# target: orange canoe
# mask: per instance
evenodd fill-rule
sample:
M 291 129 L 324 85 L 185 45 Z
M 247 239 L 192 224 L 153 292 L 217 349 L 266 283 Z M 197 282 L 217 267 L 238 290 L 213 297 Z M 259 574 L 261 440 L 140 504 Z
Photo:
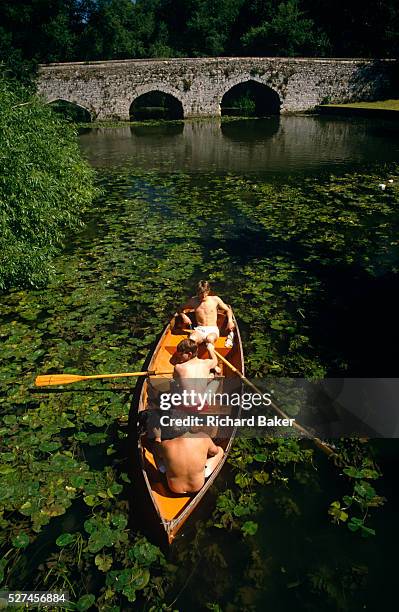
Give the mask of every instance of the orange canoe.
M 133 431 L 135 448 L 134 475 L 135 481 L 133 507 L 139 508 L 140 516 L 139 530 L 161 546 L 170 545 L 186 521 L 201 501 L 219 474 L 230 450 L 236 430 L 232 426 L 228 431 L 228 437 L 217 437 L 217 444 L 223 448 L 224 455 L 221 461 L 200 490 L 194 495 L 178 495 L 169 490 L 165 475 L 158 471 L 151 447 L 151 442 L 146 435 L 142 436 L 137 435 L 138 414 L 149 408 L 155 388 L 158 393 L 169 390 L 172 376 L 166 374 L 141 381 L 141 388 L 138 388 L 132 409 L 133 414 L 131 432 Z M 165 329 L 147 363 L 146 369 L 166 372 L 173 370 L 173 356 L 180 341 L 188 336 L 187 331 L 177 327 L 173 318 L 171 322 Z M 236 320 L 233 348 L 225 347 L 227 332 L 225 327 L 226 319 L 225 313 L 218 313 L 218 322 L 220 336 L 215 345 L 216 350 L 244 375 L 244 363 L 241 339 Z M 241 380 L 227 365 L 220 362 L 222 381 L 229 389 L 241 392 Z M 240 407 L 229 407 L 223 412 L 235 417 L 240 415 Z M 198 357 L 209 358 L 205 346 L 201 344 Z M 219 406 L 214 412 L 218 414 L 223 407 Z M 230 379 L 225 382 L 223 378 Z

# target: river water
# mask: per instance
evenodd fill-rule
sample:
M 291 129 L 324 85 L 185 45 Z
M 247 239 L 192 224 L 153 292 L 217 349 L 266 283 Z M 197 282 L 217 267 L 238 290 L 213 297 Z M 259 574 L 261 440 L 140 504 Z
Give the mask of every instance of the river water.
M 115 165 L 132 163 L 137 168 L 163 171 L 178 170 L 197 173 L 213 171 L 246 173 L 251 172 L 266 174 L 315 173 L 325 170 L 330 172 L 358 168 L 373 162 L 384 162 L 397 161 L 399 150 L 399 126 L 394 122 L 344 118 L 330 118 L 315 116 L 291 116 L 249 120 L 234 120 L 221 122 L 220 120 L 167 123 L 163 125 L 144 126 L 138 125 L 112 129 L 99 128 L 88 131 L 80 137 L 82 149 L 95 167 L 107 167 Z
M 159 215 L 160 231 L 163 223 L 172 249 L 183 249 L 185 258 L 176 260 L 176 266 L 187 267 L 187 283 L 182 274 L 166 276 L 189 292 L 194 280 L 208 273 L 237 306 L 251 375 L 264 372 L 258 362 L 266 360 L 280 371 L 312 374 L 321 363 L 325 373 L 370 376 L 396 375 L 389 338 L 398 334 L 391 329 L 397 307 L 397 213 L 391 207 L 389 218 L 380 219 L 379 198 L 386 195 L 378 185 L 394 175 L 399 156 L 399 124 L 389 121 L 292 115 L 255 120 L 204 121 L 90 130 L 80 135 L 81 150 L 104 177 L 108 191 L 115 200 L 133 194 L 146 203 L 142 215 Z M 315 463 L 290 471 L 285 480 L 256 492 L 261 506 L 255 514 L 258 530 L 256 537 L 244 539 L 236 533 L 208 527 L 199 539 L 193 523 L 177 543 L 174 558 L 181 576 L 175 605 L 183 610 L 276 610 L 376 610 L 378 605 L 389 609 L 392 593 L 389 583 L 394 555 L 390 537 L 395 531 L 394 506 L 398 499 L 393 486 L 398 445 L 381 442 L 374 450 L 385 474 L 378 491 L 388 497 L 388 503 L 371 522 L 378 534 L 369 540 L 328 522 L 327 506 L 348 490 L 337 470 L 316 454 Z M 264 346 L 264 335 L 269 333 L 267 319 L 278 318 L 273 330 L 297 326 L 302 307 L 308 320 L 303 342 L 308 348 L 284 359 L 280 356 L 290 351 L 287 339 L 280 336 L 272 346 Z M 218 481 L 219 493 L 235 484 L 228 467 Z M 291 290 L 281 302 L 274 280 L 279 274 Z M 297 291 L 307 282 L 313 299 L 303 301 Z M 196 230 L 187 234 L 173 230 L 185 220 Z M 341 229 L 337 220 L 353 213 L 349 228 Z M 376 201 L 370 209 L 356 209 L 362 198 Z M 253 286 L 266 278 L 272 282 L 263 286 L 263 300 Z M 157 289 L 157 281 L 147 288 L 153 291 L 166 286 L 164 278 Z M 330 228 L 325 217 L 331 215 L 336 220 Z M 208 505 L 204 514 L 212 512 L 214 499 Z M 275 203 L 287 187 L 286 197 Z M 167 251 L 160 249 L 159 258 L 165 257 Z M 292 201 L 299 197 L 299 205 L 292 207 Z M 304 214 L 308 195 L 310 209 Z

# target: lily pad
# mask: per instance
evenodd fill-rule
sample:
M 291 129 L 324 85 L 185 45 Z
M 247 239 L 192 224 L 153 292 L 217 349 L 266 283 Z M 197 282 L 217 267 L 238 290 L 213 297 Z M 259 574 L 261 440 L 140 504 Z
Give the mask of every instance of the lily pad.
M 70 544 L 75 541 L 76 537 L 75 535 L 68 533 L 64 533 L 59 536 L 56 540 L 56 544 L 60 547 L 64 547 Z
M 94 595 L 92 594 L 87 594 L 79 598 L 76 604 L 76 609 L 80 612 L 84 612 L 88 610 L 94 605 L 95 601 L 96 600 Z
M 12 538 L 12 544 L 17 548 L 26 548 L 29 544 L 30 540 L 27 534 L 23 532 Z

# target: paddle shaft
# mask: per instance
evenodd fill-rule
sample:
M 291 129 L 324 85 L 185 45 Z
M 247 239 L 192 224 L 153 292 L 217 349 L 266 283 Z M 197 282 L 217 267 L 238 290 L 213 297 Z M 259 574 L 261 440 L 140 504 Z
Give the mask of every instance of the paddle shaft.
M 160 375 L 173 374 L 173 371 L 164 372 L 160 372 L 155 370 L 148 370 L 150 371 L 136 372 L 131 372 L 107 374 L 94 375 L 80 376 L 81 380 L 105 379 L 112 378 L 131 377 L 146 376 L 151 376 Z
M 153 370 L 141 372 L 130 372 L 109 374 L 89 375 L 71 375 L 53 374 L 38 376 L 35 380 L 35 386 L 44 386 L 64 384 L 71 384 L 77 382 L 89 380 L 128 377 L 147 376 L 168 375 L 172 375 L 174 371 L 165 371 L 165 372 Z
M 293 426 L 305 437 L 313 440 L 317 447 L 318 447 L 329 456 L 336 456 L 335 452 L 332 448 L 317 437 L 314 436 L 302 426 L 294 421 Z M 217 357 L 235 373 L 240 377 L 243 382 L 257 393 L 262 394 L 262 391 L 242 374 L 237 368 L 221 355 L 218 351 L 214 350 Z M 278 415 L 285 419 L 291 418 L 272 401 L 270 405 Z

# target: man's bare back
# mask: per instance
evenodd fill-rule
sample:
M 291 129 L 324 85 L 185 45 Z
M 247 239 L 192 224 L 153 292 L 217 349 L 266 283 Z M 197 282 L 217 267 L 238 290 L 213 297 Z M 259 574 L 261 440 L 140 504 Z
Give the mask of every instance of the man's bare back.
M 214 355 L 213 346 L 210 344 L 208 349 L 211 355 L 212 359 L 204 359 L 196 357 L 192 358 L 188 361 L 181 363 L 177 363 L 175 366 L 175 378 L 180 380 L 197 378 L 202 379 L 206 379 L 210 378 L 211 370 L 217 366 L 217 359 Z
M 223 457 L 223 449 L 215 445 L 209 436 L 201 432 L 197 433 L 187 433 L 182 436 L 170 440 L 166 440 L 157 443 L 158 454 L 166 469 L 166 474 L 169 488 L 174 492 L 179 494 L 194 493 L 200 490 L 204 484 L 206 478 L 215 468 Z
M 207 344 L 208 351 L 210 355 L 210 359 L 197 358 L 197 346 L 194 340 L 187 339 L 178 344 L 177 351 L 177 357 L 179 361 L 175 366 L 174 373 L 174 378 L 178 383 L 181 391 L 186 390 L 188 393 L 195 392 L 195 394 L 204 394 L 209 390 L 208 386 L 209 380 L 214 378 L 213 370 L 220 371 L 216 354 L 212 343 Z

